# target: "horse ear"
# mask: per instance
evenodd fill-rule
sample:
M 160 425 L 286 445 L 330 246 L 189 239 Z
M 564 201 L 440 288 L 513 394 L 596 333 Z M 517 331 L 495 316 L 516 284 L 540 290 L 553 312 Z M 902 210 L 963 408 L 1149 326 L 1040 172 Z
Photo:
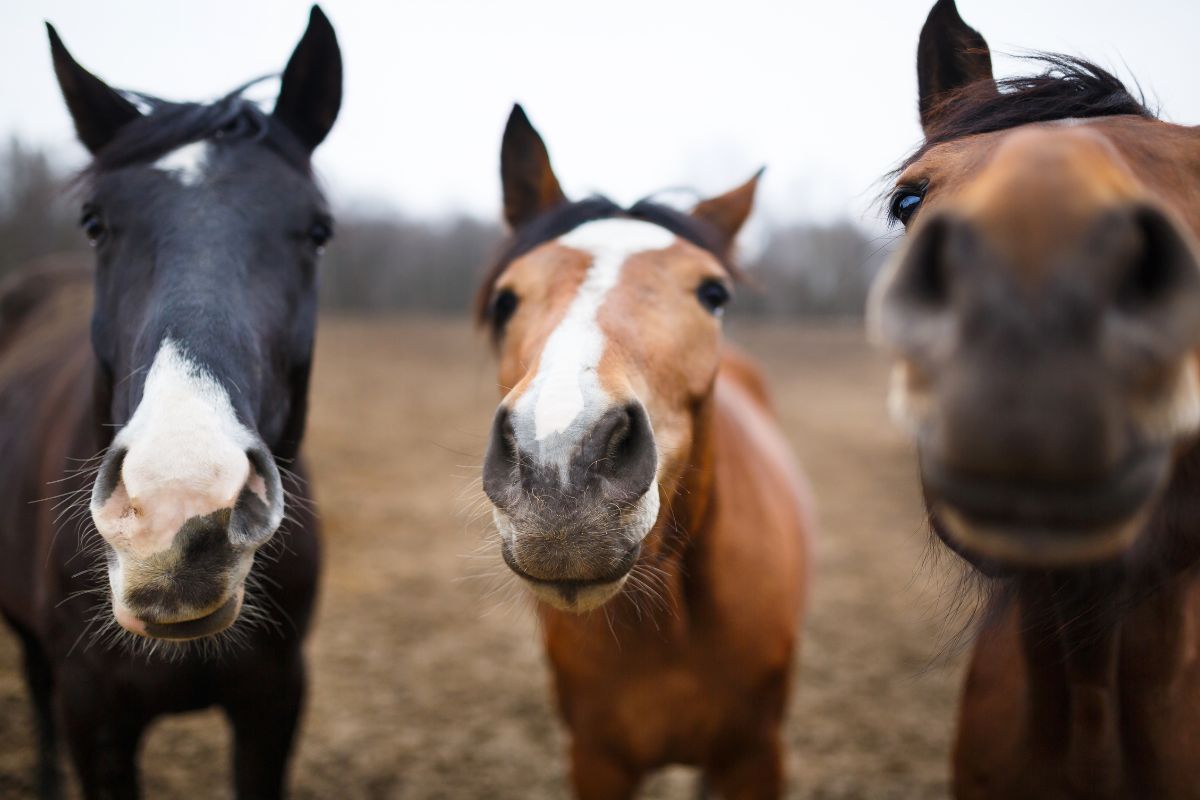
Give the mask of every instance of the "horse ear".
M 546 146 L 519 104 L 514 104 L 503 135 L 501 151 L 501 173 L 505 218 L 514 231 L 543 212 L 568 201 L 553 171 Z
M 743 184 L 721 195 L 701 201 L 691 211 L 692 216 L 708 224 L 720 235 L 722 255 L 729 255 L 737 235 L 751 212 L 758 183 L 765 169 L 763 166 L 750 179 Z
M 938 0 L 929 14 L 920 35 L 917 55 L 920 117 L 924 131 L 928 134 L 936 122 L 938 101 L 944 94 L 978 81 L 993 81 L 990 49 L 982 35 L 967 25 L 959 14 L 954 0 Z
M 342 100 L 343 69 L 340 50 L 335 33 L 328 19 L 318 6 L 314 5 L 311 10 L 308 26 L 285 68 L 273 116 L 294 133 L 310 152 L 326 138 L 337 117 Z
M 54 27 L 48 21 L 46 25 L 55 74 L 80 140 L 93 155 L 110 141 L 121 127 L 140 116 L 135 106 L 98 78 L 79 65 L 68 52 Z

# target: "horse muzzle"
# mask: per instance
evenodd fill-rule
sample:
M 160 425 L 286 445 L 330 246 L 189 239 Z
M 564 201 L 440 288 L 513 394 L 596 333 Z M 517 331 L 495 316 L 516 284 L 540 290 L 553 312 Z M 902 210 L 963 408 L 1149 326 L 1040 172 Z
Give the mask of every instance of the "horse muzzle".
M 236 622 L 243 603 L 245 580 L 252 566 L 256 547 L 237 543 L 229 532 L 237 511 L 226 509 L 188 520 L 178 532 L 168 550 L 145 555 L 116 545 L 110 550 L 108 569 L 115 618 L 122 627 L 137 635 L 170 640 L 184 640 L 214 635 Z
M 936 533 L 968 560 L 981 560 L 1002 568 L 1056 569 L 1086 566 L 1119 559 L 1136 543 L 1167 480 L 1170 468 L 1170 455 L 1164 448 L 1151 448 L 1127 456 L 1105 475 L 1079 482 L 1037 482 L 990 478 L 950 470 L 936 460 L 922 453 L 921 474 Z

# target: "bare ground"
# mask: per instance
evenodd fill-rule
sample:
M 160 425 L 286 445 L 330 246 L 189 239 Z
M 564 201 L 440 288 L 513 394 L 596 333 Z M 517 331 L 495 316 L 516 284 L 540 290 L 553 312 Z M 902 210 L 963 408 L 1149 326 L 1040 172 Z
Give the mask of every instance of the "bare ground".
M 555 716 L 532 614 L 504 582 L 497 553 L 477 553 L 486 525 L 471 515 L 478 493 L 478 468 L 496 395 L 487 347 L 462 321 L 329 321 L 321 329 L 307 449 L 325 527 L 326 560 L 318 620 L 309 644 L 313 688 L 292 775 L 295 798 L 553 798 L 566 796 L 564 738 Z M 739 326 L 731 336 L 765 363 L 786 430 L 815 486 L 821 523 L 816 572 L 788 731 L 792 798 L 923 798 L 945 796 L 949 747 L 961 659 L 937 659 L 944 641 L 937 568 L 921 568 L 926 545 L 910 452 L 883 412 L 887 370 L 853 326 Z M 163 720 L 149 732 L 143 756 L 149 798 L 228 797 L 228 740 L 222 717 L 210 712 Z M 0 797 L 31 797 L 32 728 L 13 637 L 0 633 Z M 694 778 L 684 770 L 671 770 L 647 784 L 644 797 L 694 797 Z

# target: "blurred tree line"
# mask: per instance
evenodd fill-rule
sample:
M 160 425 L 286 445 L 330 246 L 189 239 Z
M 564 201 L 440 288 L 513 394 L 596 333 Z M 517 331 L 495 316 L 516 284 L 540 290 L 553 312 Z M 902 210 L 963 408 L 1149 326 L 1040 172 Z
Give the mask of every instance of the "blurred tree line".
M 83 237 L 76 228 L 75 204 L 71 202 L 70 179 L 53 165 L 47 154 L 39 149 L 25 145 L 15 137 L 11 137 L 0 153 L 0 278 L 12 270 L 41 256 L 57 252 L 79 249 L 84 246 Z
M 343 211 L 337 215 L 336 236 L 321 264 L 323 309 L 347 313 L 465 313 L 470 307 L 480 277 L 496 256 L 504 233 L 499 224 L 464 216 L 434 221 L 412 219 L 396 214 Z M 828 224 L 777 224 L 769 227 L 761 253 L 744 264 L 751 284 L 741 288 L 731 312 L 739 316 L 793 317 L 802 316 L 860 316 L 870 281 L 887 255 L 891 238 L 870 235 L 859 226 L 847 221 Z M 12 138 L 0 153 L 0 276 L 46 254 L 84 249 L 83 235 L 76 229 L 78 198 L 71 189 L 71 176 L 58 169 L 46 153 Z

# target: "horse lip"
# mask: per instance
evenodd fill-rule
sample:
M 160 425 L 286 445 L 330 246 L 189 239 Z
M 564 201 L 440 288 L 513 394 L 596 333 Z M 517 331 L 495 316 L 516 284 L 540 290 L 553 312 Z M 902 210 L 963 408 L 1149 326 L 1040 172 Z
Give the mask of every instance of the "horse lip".
M 1145 449 L 1132 454 L 1106 476 L 1096 481 L 1072 485 L 1054 485 L 991 480 L 959 474 L 922 453 L 921 472 L 930 507 L 939 523 L 938 531 L 962 551 L 1010 565 L 1059 567 L 1110 560 L 1121 556 L 1137 539 L 1169 474 L 1169 452 L 1165 449 Z
M 1075 532 L 1065 535 L 1055 529 L 1026 526 L 1018 528 L 1012 526 L 983 524 L 967 521 L 952 508 L 944 505 L 935 509 L 942 531 L 959 549 L 1000 565 L 1045 569 L 1060 569 L 1100 563 L 1117 559 L 1131 547 L 1144 527 L 1147 515 L 1140 513 L 1108 526 L 1090 529 L 1085 535 Z
M 532 584 L 562 591 L 575 591 L 586 588 L 611 584 L 621 580 L 633 569 L 641 552 L 641 541 L 633 544 L 614 568 L 607 573 L 596 577 L 584 579 L 562 579 L 534 576 L 520 567 L 517 563 L 508 542 L 502 542 L 501 551 L 503 559 L 509 568 L 522 579 Z
M 146 636 L 156 638 L 177 641 L 184 641 L 213 635 L 228 628 L 236 619 L 241 609 L 244 593 L 244 587 L 240 587 L 218 608 L 202 616 L 188 620 L 175 622 L 157 622 L 141 619 Z

